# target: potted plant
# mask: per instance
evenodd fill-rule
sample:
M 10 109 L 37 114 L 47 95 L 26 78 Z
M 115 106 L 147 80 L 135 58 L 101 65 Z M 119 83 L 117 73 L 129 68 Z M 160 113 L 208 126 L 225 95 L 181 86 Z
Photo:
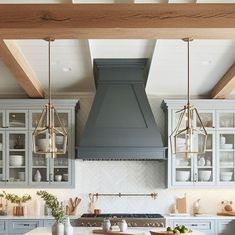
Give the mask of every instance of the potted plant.
M 38 195 L 44 200 L 47 207 L 51 209 L 51 213 L 54 218 L 55 218 L 56 222 L 53 224 L 52 229 L 52 235 L 64 235 L 64 224 L 63 224 L 65 217 L 65 213 L 62 206 L 58 200 L 54 195 L 49 193 L 45 191 L 38 191 L 37 194 Z
M 24 206 L 22 206 L 22 203 L 24 203 L 30 200 L 31 200 L 31 196 L 27 194 L 23 195 L 24 196 L 19 196 L 15 194 L 5 193 L 7 192 L 3 191 L 3 194 L 6 200 L 10 201 L 12 203 L 17 204 L 17 206 L 14 206 L 13 209 L 13 215 L 16 216 L 24 216 Z

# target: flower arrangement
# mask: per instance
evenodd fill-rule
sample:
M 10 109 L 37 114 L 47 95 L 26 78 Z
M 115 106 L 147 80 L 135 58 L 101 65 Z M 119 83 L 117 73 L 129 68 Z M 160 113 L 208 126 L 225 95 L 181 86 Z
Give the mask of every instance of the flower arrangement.
M 39 196 L 45 201 L 46 206 L 52 210 L 52 215 L 58 223 L 63 223 L 63 222 L 65 218 L 65 213 L 62 206 L 58 200 L 54 195 L 49 193 L 45 191 L 38 191 L 37 194 Z
M 26 202 L 32 199 L 30 195 L 26 194 L 22 196 L 21 197 L 15 194 L 5 193 L 7 192 L 3 191 L 3 194 L 0 194 L 4 196 L 6 200 L 10 201 L 11 203 L 18 204 L 18 206 L 21 206 L 21 204 Z
M 22 203 L 24 203 L 32 199 L 30 195 L 26 194 L 22 196 L 19 196 L 15 194 L 5 193 L 7 192 L 3 191 L 3 195 L 2 193 L 0 196 L 6 197 L 4 198 L 12 203 L 17 204 L 18 204 L 17 206 L 13 207 L 13 215 L 16 216 L 24 216 L 25 211 L 24 210 L 24 206 L 23 208 Z

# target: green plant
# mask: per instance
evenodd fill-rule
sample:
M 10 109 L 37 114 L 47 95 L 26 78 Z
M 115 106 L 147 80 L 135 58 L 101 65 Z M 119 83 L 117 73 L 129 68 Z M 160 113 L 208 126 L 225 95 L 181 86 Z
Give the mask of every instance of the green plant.
M 64 221 L 65 217 L 65 213 L 62 206 L 61 206 L 59 201 L 58 200 L 54 195 L 49 193 L 45 191 L 38 191 L 37 194 L 38 195 L 45 201 L 46 206 L 52 210 L 52 215 L 58 223 L 62 223 Z
M 4 195 L 2 196 L 4 196 L 6 200 L 10 201 L 12 203 L 18 204 L 20 207 L 21 203 L 24 203 L 32 199 L 30 195 L 26 194 L 22 196 L 19 196 L 15 194 L 6 193 L 4 190 L 2 195 L 1 193 L 0 196 Z

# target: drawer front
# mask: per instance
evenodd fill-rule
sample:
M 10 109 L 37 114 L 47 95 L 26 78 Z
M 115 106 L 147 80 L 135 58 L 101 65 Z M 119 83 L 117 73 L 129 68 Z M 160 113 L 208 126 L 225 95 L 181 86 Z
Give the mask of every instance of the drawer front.
M 183 224 L 192 229 L 193 231 L 194 229 L 205 233 L 214 233 L 215 231 L 215 225 L 214 221 L 206 220 L 174 220 L 173 223 L 174 228 L 175 226 Z
M 45 227 L 52 227 L 52 226 L 55 222 L 55 220 L 44 220 L 43 225 Z
M 41 224 L 40 220 L 12 220 L 10 221 L 9 222 L 9 233 L 13 233 L 17 234 L 18 233 L 24 233 L 32 230 L 40 226 L 42 226 L 42 222 Z
M 8 226 L 7 225 L 7 221 L 2 221 L 1 219 L 0 224 L 0 234 L 7 234 Z
M 217 223 L 217 227 L 218 235 L 233 235 L 235 232 L 235 220 L 218 220 Z

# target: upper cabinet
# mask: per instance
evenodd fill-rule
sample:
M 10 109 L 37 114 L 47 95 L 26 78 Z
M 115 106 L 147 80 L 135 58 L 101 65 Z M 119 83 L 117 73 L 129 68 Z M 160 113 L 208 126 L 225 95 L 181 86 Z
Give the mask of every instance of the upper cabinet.
M 57 100 L 53 101 L 62 122 L 68 133 L 67 151 L 64 155 L 59 155 L 55 158 L 49 158 L 44 155 L 34 154 L 32 144 L 32 135 L 33 131 L 37 125 L 43 108 L 47 100 L 1 100 L 0 103 L 0 186 L 9 187 L 58 187 L 74 187 L 74 169 L 75 165 L 73 161 L 75 157 L 75 112 L 76 100 Z M 56 140 L 57 149 L 61 147 L 61 139 L 58 137 Z M 54 125 L 57 125 L 56 120 Z
M 178 154 L 176 155 L 172 154 L 169 137 L 175 127 L 179 117 L 177 111 L 182 108 L 186 101 L 180 100 L 165 100 L 162 105 L 167 115 L 166 115 L 168 142 L 168 187 L 181 187 L 190 186 L 188 187 L 228 186 L 235 185 L 235 153 L 234 149 L 235 143 L 235 110 L 234 108 L 235 102 L 230 100 L 192 100 L 192 104 L 194 104 L 198 111 L 203 124 L 207 131 L 207 140 L 206 149 L 204 154 L 196 154 L 187 160 L 184 154 Z M 200 125 L 199 120 L 193 120 L 193 125 L 198 126 Z M 196 144 L 200 147 L 200 139 L 196 139 Z

